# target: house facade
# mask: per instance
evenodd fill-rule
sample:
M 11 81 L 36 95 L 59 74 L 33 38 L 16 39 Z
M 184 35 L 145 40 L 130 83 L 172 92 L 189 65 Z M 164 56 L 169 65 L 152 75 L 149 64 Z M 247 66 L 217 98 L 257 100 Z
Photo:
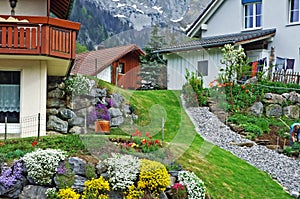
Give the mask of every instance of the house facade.
M 225 44 L 231 44 L 239 48 L 244 48 L 248 58 L 251 63 L 263 61 L 263 69 L 266 70 L 271 66 L 275 66 L 271 70 L 300 71 L 300 37 L 299 33 L 300 29 L 299 0 L 285 0 L 276 2 L 269 0 L 212 0 L 190 27 L 186 31 L 187 36 L 197 39 L 191 42 L 174 46 L 160 50 L 168 61 L 168 74 L 169 80 L 168 89 L 180 89 L 185 80 L 184 78 L 185 68 L 202 73 L 204 77 L 204 81 L 206 86 L 213 80 L 217 78 L 218 72 L 222 66 L 220 62 L 222 55 L 220 49 Z M 182 80 L 178 83 L 173 81 L 179 78 Z M 271 50 L 273 54 L 270 58 Z
M 92 76 L 96 76 L 98 78 L 118 86 L 125 89 L 135 89 L 139 87 L 140 78 L 138 74 L 140 70 L 140 56 L 146 55 L 139 47 L 134 44 L 129 44 L 131 45 L 112 47 L 114 48 L 105 48 L 94 51 L 83 53 L 77 55 L 76 62 L 72 70 L 71 74 L 80 74 Z
M 20 1 L 9 0 L 0 2 L 0 105 L 0 132 L 2 136 L 5 131 L 9 134 L 15 134 L 19 137 L 33 136 L 32 131 L 37 132 L 38 123 L 38 115 L 43 118 L 40 122 L 40 135 L 45 135 L 46 131 L 46 114 L 47 92 L 47 78 L 50 76 L 66 76 L 69 72 L 75 58 L 76 52 L 76 37 L 77 33 L 80 28 L 80 24 L 73 22 L 67 20 L 72 4 L 72 0 L 24 0 Z

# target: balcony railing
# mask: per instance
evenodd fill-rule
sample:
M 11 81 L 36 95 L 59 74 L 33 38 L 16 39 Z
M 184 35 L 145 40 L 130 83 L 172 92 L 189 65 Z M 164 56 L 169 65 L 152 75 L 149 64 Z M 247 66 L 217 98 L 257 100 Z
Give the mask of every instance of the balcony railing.
M 65 20 L 47 17 L 36 17 L 16 16 L 14 21 L 10 20 L 6 20 L 0 21 L 0 54 L 41 55 L 52 56 L 62 58 L 71 59 L 75 59 L 76 45 L 76 34 L 80 27 L 79 23 L 72 22 Z M 6 19 L 9 17 L 7 16 L 0 16 Z

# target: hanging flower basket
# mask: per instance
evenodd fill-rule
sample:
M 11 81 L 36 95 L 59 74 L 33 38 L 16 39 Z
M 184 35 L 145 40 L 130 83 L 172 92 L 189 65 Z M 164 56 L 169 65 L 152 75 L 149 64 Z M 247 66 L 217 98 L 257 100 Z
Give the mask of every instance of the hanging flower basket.
M 95 132 L 98 133 L 110 133 L 110 121 L 104 120 L 98 120 L 96 121 L 95 122 Z

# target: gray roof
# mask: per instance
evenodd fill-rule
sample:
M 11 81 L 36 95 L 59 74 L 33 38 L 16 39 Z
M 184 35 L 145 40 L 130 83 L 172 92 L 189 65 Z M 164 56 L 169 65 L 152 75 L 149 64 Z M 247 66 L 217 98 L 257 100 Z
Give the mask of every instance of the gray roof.
M 247 31 L 239 33 L 237 33 L 222 35 L 207 37 L 189 42 L 168 47 L 159 49 L 160 50 L 158 50 L 154 52 L 165 53 L 172 52 L 185 51 L 203 48 L 215 47 L 219 47 L 224 45 L 227 44 L 235 44 L 247 42 L 250 43 L 254 41 L 262 40 L 275 35 L 276 29 L 267 29 L 263 30 L 259 30 Z

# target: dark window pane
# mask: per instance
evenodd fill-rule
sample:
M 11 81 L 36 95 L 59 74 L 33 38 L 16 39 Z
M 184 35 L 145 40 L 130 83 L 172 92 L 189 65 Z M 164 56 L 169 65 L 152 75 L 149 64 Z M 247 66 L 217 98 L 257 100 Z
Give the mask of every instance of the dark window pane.
M 292 11 L 291 13 L 290 22 L 298 22 L 299 20 L 299 11 Z
M 202 76 L 208 76 L 208 61 L 198 61 L 198 69 L 197 67 L 198 71 L 198 75 L 199 77 L 202 73 Z
M 257 16 L 256 19 L 256 27 L 261 27 L 261 16 Z
M 261 15 L 262 13 L 262 4 L 261 3 L 257 3 L 256 6 L 256 15 Z

